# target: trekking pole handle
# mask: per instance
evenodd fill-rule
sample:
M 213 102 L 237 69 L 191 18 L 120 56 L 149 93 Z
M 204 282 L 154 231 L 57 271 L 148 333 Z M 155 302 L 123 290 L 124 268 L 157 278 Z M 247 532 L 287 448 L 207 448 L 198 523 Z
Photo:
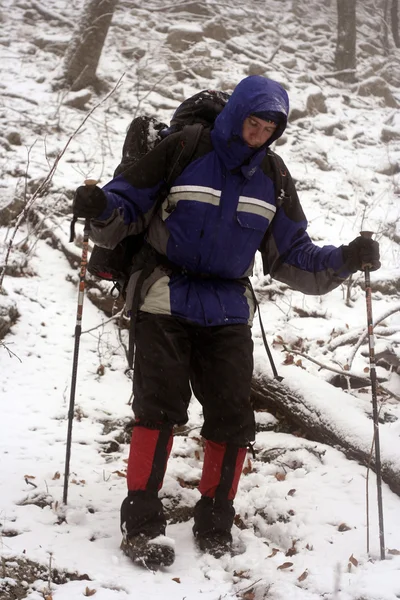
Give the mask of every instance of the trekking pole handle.
M 372 237 L 374 234 L 374 232 L 366 230 L 362 230 L 364 231 L 360 231 L 360 235 L 365 239 L 372 239 Z M 365 272 L 369 272 L 369 270 L 373 265 L 370 263 L 364 263 L 363 265 L 362 263 L 362 268 Z
M 69 241 L 70 243 L 74 241 L 75 237 L 75 225 L 77 221 L 78 223 L 78 217 L 74 216 L 71 221 L 70 226 L 70 236 Z M 84 185 L 89 187 L 90 186 L 95 186 L 97 185 L 99 181 L 98 180 L 90 179 L 85 179 L 84 181 Z M 85 229 L 90 229 L 89 221 L 90 220 L 86 219 L 85 224 Z

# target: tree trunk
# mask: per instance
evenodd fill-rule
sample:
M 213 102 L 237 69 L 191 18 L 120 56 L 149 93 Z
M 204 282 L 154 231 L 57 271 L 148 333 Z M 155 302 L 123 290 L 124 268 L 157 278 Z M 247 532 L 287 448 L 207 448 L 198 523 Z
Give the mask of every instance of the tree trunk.
M 389 54 L 389 0 L 385 0 L 384 4 L 383 15 L 383 34 L 382 39 L 384 52 L 387 57 Z
M 355 442 L 356 436 L 352 439 L 347 439 L 344 434 L 331 423 L 323 415 L 316 412 L 311 405 L 307 405 L 307 399 L 293 392 L 284 385 L 273 380 L 258 376 L 252 380 L 252 402 L 255 409 L 267 409 L 274 413 L 278 412 L 285 417 L 287 421 L 295 425 L 310 439 L 339 448 L 347 457 L 367 466 L 370 462 L 370 468 L 375 469 L 374 455 L 370 458 L 369 453 L 357 446 Z M 383 481 L 388 484 L 392 491 L 400 496 L 400 466 L 393 463 L 382 455 L 381 473 Z M 371 438 L 373 433 L 373 427 L 371 423 Z M 368 418 L 360 414 L 360 419 Z
M 335 56 L 335 70 L 341 73 L 337 75 L 337 78 L 347 82 L 355 82 L 356 58 L 356 0 L 337 0 L 338 23 L 337 38 L 337 42 Z
M 96 73 L 98 64 L 114 11 L 119 0 L 87 0 L 65 57 L 63 78 L 73 91 L 79 90 L 97 82 Z
M 391 27 L 394 43 L 396 48 L 400 48 L 400 42 L 399 21 L 399 17 L 398 0 L 392 0 L 391 11 Z

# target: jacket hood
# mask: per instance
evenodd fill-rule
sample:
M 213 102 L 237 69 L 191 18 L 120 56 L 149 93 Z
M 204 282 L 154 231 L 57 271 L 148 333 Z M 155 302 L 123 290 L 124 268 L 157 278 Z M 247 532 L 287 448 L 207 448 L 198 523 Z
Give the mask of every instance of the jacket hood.
M 286 127 L 289 110 L 289 99 L 286 91 L 278 82 L 256 75 L 245 78 L 237 85 L 225 107 L 216 119 L 211 135 L 215 150 L 229 170 L 237 169 L 241 167 L 243 174 L 247 177 L 251 176 L 256 168 L 262 161 L 269 146 L 282 135 Z M 261 112 L 269 112 L 278 113 L 280 118 L 277 128 L 272 137 L 260 148 L 256 149 L 248 147 L 242 136 L 243 121 L 249 116 Z

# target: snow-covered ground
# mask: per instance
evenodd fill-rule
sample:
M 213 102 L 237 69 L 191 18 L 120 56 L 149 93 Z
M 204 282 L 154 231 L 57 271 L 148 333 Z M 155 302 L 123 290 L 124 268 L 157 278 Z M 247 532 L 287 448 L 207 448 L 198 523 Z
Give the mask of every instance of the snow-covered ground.
M 276 418 L 266 412 L 257 413 L 256 459 L 248 455 L 236 502 L 237 517 L 233 533 L 237 554 L 217 560 L 196 550 L 191 533 L 191 511 L 199 496 L 196 486 L 202 466 L 201 414 L 194 398 L 187 430 L 177 432 L 162 494 L 171 522 L 166 533 L 176 541 L 175 565 L 153 573 L 131 563 L 120 551 L 119 506 L 125 495 L 128 437 L 124 429 L 131 419 L 129 378 L 124 373 L 127 364 L 115 326 L 86 297 L 83 314 L 68 505 L 62 506 L 64 464 L 77 298 L 77 273 L 50 240 L 36 240 L 37 222 L 20 228 L 11 257 L 14 277 L 6 274 L 0 308 L 14 302 L 20 316 L 1 346 L 0 490 L 1 600 L 15 600 L 23 579 L 24 566 L 13 579 L 11 565 L 27 559 L 50 568 L 51 577 L 42 573 L 35 584 L 25 585 L 28 600 L 75 600 L 94 591 L 97 599 L 221 600 L 230 598 L 288 600 L 394 600 L 400 597 L 400 498 L 383 483 L 386 560 L 380 562 L 375 474 L 369 473 L 369 551 L 367 553 L 366 468 L 348 459 L 337 449 L 288 433 L 279 433 Z M 375 349 L 399 355 L 400 336 L 399 295 L 399 175 L 380 172 L 400 161 L 399 143 L 381 141 L 382 126 L 400 130 L 396 108 L 386 106 L 377 96 L 361 96 L 326 77 L 333 41 L 321 43 L 323 18 L 334 33 L 334 9 L 319 7 L 314 14 L 316 29 L 313 33 L 311 16 L 301 30 L 289 10 L 291 2 L 270 1 L 270 37 L 262 36 L 267 23 L 258 2 L 252 9 L 231 1 L 219 21 L 231 32 L 229 42 L 246 49 L 244 54 L 234 54 L 227 43 L 206 37 L 178 57 L 191 63 L 196 74 L 178 79 L 171 75 L 164 38 L 178 26 L 195 35 L 215 18 L 164 11 L 162 2 L 154 3 L 154 11 L 127 2 L 116 12 L 98 73 L 113 84 L 126 72 L 117 91 L 96 110 L 65 152 L 48 193 L 36 201 L 35 209 L 62 244 L 66 244 L 71 191 L 88 175 L 106 183 L 118 161 L 126 128 L 135 111 L 153 113 L 168 121 L 175 106 L 188 95 L 206 87 L 227 89 L 247 74 L 252 64 L 270 56 L 279 41 L 283 47 L 264 73 L 286 83 L 293 107 L 303 111 L 308 97 L 318 91 L 324 94 L 327 111 L 292 121 L 277 151 L 283 156 L 296 180 L 312 236 L 317 243 L 347 244 L 362 229 L 373 228 L 381 244 L 382 269 L 372 275 L 374 317 L 383 320 Z M 357 277 L 348 302 L 346 286 L 320 298 L 305 297 L 263 277 L 258 263 L 253 283 L 261 302 L 263 320 L 276 364 L 288 387 L 307 399 L 307 406 L 368 453 L 373 438 L 369 391 L 348 393 L 327 383 L 333 373 L 294 354 L 295 350 L 338 370 L 351 363 L 351 373 L 366 377 L 368 366 L 366 343 L 354 354 L 355 343 L 366 326 L 364 292 Z M 28 171 L 28 194 L 35 189 L 87 112 L 65 106 L 63 94 L 51 90 L 51 77 L 63 57 L 37 42 L 38 37 L 60 43 L 69 39 L 72 31 L 65 22 L 42 20 L 29 3 L 3 1 L 0 53 L 4 72 L 0 86 L 0 143 L 17 131 L 23 144 L 1 143 L 0 209 L 23 190 Z M 382 413 L 390 415 L 380 427 L 383 460 L 400 470 L 400 405 L 394 396 L 386 396 Z M 264 377 L 270 372 L 257 321 L 254 325 L 256 372 Z M 74 21 L 82 3 L 47 0 L 45 8 Z M 400 395 L 399 374 L 380 366 L 377 373 L 391 393 Z M 126 59 L 126 46 L 141 46 L 147 53 L 140 61 Z M 57 585 L 54 570 L 88 576 Z M 211 69 L 211 78 L 199 74 L 195 50 Z M 2 254 L 14 229 L 0 228 Z M 362 58 L 359 67 L 367 73 L 374 59 Z M 293 365 L 282 347 L 293 349 Z M 93 108 L 99 100 L 94 95 L 85 108 Z M 392 86 L 393 95 L 400 101 L 400 89 Z M 218 12 L 217 3 L 202 3 Z M 259 47 L 258 59 L 249 56 Z M 22 257 L 28 265 L 18 269 Z
M 379 562 L 375 477 L 370 474 L 370 556 L 366 551 L 366 469 L 346 459 L 340 451 L 284 433 L 262 432 L 257 435 L 257 459 L 248 458 L 236 503 L 239 519 L 233 533 L 240 555 L 218 559 L 199 555 L 194 546 L 190 521 L 169 525 L 167 534 L 175 540 L 177 559 L 172 567 L 153 573 L 131 563 L 119 550 L 119 506 L 125 494 L 125 477 L 128 445 L 120 444 L 117 452 L 108 452 L 116 431 L 104 435 L 103 423 L 128 420 L 129 414 L 130 381 L 122 375 L 124 367 L 115 330 L 111 324 L 82 335 L 71 465 L 68 507 L 61 504 L 76 302 L 76 288 L 65 278 L 69 267 L 64 257 L 40 240 L 31 263 L 36 273 L 34 277 L 8 279 L 9 294 L 17 299 L 21 317 L 5 341 L 18 358 L 3 355 L 1 391 L 2 417 L 0 424 L 2 557 L 25 556 L 48 565 L 51 552 L 53 567 L 89 574 L 91 581 L 74 581 L 52 589 L 54 598 L 78 598 L 88 588 L 97 590 L 96 598 L 233 598 L 246 589 L 258 590 L 255 598 L 298 598 L 302 600 L 332 596 L 335 586 L 340 586 L 340 598 L 393 599 L 400 594 L 400 556 L 388 553 L 386 562 Z M 189 436 L 176 436 L 163 491 L 167 508 L 174 502 L 180 507 L 193 507 L 199 494 L 192 484 L 200 479 L 202 450 L 198 433 L 202 419 L 193 401 Z M 297 377 L 297 367 L 280 367 L 282 374 L 304 392 L 308 389 L 332 415 L 343 419 L 342 425 L 362 437 L 351 397 L 305 373 L 306 383 Z M 386 548 L 400 550 L 400 499 L 383 485 Z M 105 317 L 89 302 L 84 303 L 84 330 L 97 326 Z M 44 582 L 28 595 L 29 600 L 40 598 Z M 393 442 L 399 439 L 399 425 L 392 423 Z M 259 347 L 256 364 L 266 363 Z M 96 375 L 100 363 L 106 366 L 104 376 Z M 399 448 L 391 448 L 393 456 Z

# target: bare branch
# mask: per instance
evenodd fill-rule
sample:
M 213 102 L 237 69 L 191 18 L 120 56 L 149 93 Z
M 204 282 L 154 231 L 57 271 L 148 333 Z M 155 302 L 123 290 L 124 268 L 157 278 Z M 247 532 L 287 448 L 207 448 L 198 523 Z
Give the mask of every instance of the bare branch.
M 81 335 L 89 333 L 115 320 L 116 320 L 121 317 L 125 309 L 125 307 L 123 307 L 123 309 L 105 321 L 103 321 L 99 324 L 87 330 L 83 331 L 82 331 Z
M 76 136 L 93 113 L 99 107 L 108 100 L 111 95 L 117 90 L 124 75 L 124 73 L 119 79 L 113 89 L 98 103 L 89 111 L 80 124 L 70 136 L 67 141 L 63 149 L 57 155 L 49 172 L 46 177 L 33 194 L 31 198 L 27 202 L 17 218 L 14 230 L 8 242 L 4 264 L 0 276 L 0 290 L 2 290 L 4 278 L 10 255 L 16 235 L 21 225 L 26 219 L 35 202 L 42 193 L 51 182 L 58 166 L 58 164 L 72 141 Z
M 356 354 L 358 350 L 368 335 L 368 328 L 365 329 L 359 339 L 352 352 L 348 361 L 349 367 L 351 367 Z M 400 304 L 393 307 L 380 316 L 379 319 L 374 322 L 374 328 L 380 323 L 387 318 L 395 313 L 400 311 Z
M 371 379 L 365 376 L 353 373 L 350 371 L 348 371 L 329 366 L 320 362 L 304 353 L 288 348 L 283 345 L 284 350 L 289 353 L 294 354 L 306 359 L 320 367 L 321 369 L 325 369 L 330 371 L 341 375 L 347 378 L 354 377 L 360 380 L 365 381 L 367 385 L 371 385 Z M 380 384 L 379 383 L 379 387 L 383 392 L 399 401 L 400 401 L 400 396 Z
M 31 0 L 30 5 L 40 14 L 47 20 L 55 20 L 61 23 L 70 27 L 74 27 L 74 23 L 70 20 L 66 18 L 59 13 L 52 10 L 52 11 L 47 10 L 43 7 L 41 3 L 34 1 L 36 0 Z
M 22 361 L 15 353 L 10 350 L 9 346 L 7 346 L 4 342 L 0 341 L 0 346 L 2 346 L 8 353 L 10 357 L 14 357 L 17 358 L 22 364 Z

